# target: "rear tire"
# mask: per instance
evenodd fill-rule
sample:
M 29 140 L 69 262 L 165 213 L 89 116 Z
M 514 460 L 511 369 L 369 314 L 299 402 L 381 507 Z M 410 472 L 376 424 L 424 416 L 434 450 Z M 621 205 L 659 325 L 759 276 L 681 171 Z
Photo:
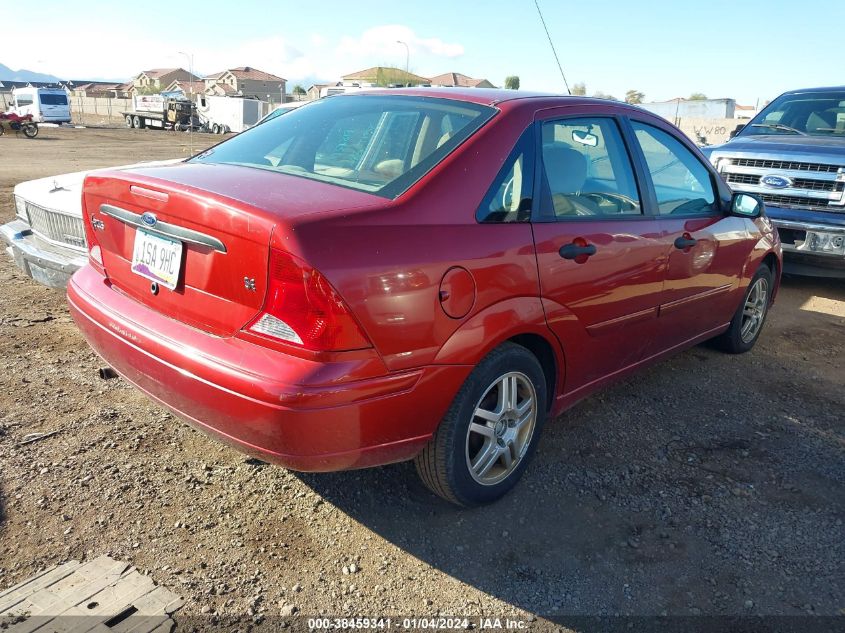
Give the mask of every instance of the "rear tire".
M 773 287 L 773 273 L 764 263 L 756 272 L 749 285 L 727 331 L 713 340 L 716 347 L 728 353 L 737 354 L 748 352 L 754 347 L 762 330 L 771 304 Z
M 433 437 L 415 460 L 416 469 L 423 482 L 431 491 L 448 501 L 461 506 L 475 506 L 493 502 L 509 492 L 520 479 L 536 448 L 547 413 L 547 388 L 543 369 L 536 357 L 524 347 L 513 343 L 504 343 L 488 354 L 472 371 L 457 394 Z
M 37 125 L 33 124 L 28 124 L 23 127 L 23 131 L 24 135 L 28 138 L 34 138 L 38 135 L 39 129 Z
M 126 115 L 125 118 L 125 124 L 127 128 L 131 129 L 134 127 L 133 118 L 131 115 Z
M 213 132 L 211 133 L 216 135 L 220 133 L 220 127 L 217 123 L 213 124 L 211 130 Z
M 133 118 L 133 127 L 138 129 L 142 129 L 144 128 L 144 124 L 140 117 L 136 114 Z

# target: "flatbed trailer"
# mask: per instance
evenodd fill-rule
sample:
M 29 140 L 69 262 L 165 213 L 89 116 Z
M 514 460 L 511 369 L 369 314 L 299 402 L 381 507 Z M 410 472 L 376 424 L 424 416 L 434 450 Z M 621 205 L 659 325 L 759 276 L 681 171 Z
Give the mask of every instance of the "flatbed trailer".
M 147 127 L 163 129 L 168 128 L 188 127 L 194 122 L 195 114 L 195 108 L 191 101 L 186 99 L 179 93 L 176 97 L 169 94 L 147 95 L 137 95 L 133 101 L 134 108 L 120 113 L 124 118 L 126 127 L 142 129 Z

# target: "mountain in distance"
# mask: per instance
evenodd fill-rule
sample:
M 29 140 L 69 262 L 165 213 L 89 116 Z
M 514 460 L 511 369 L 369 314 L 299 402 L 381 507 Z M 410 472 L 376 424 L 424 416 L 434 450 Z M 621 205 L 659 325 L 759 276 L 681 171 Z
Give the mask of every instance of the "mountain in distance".
M 27 69 L 14 70 L 0 63 L 0 82 L 4 81 L 25 81 L 48 82 L 57 82 L 61 79 L 53 75 L 26 70 Z

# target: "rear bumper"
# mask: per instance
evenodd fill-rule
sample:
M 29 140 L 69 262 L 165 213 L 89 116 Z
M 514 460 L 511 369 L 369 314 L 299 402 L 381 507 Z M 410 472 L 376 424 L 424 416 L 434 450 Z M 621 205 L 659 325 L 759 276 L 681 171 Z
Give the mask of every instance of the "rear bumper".
M 22 220 L 16 219 L 0 227 L 0 235 L 7 246 L 7 251 L 21 270 L 35 281 L 54 288 L 64 288 L 73 273 L 87 263 L 87 254 L 49 243 L 35 235 L 28 224 Z
M 431 366 L 394 374 L 375 370 L 376 362 L 359 354 L 352 360 L 318 362 L 275 351 L 232 337 L 216 337 L 159 314 L 112 289 L 105 279 L 86 265 L 68 283 L 68 301 L 73 318 L 94 350 L 126 380 L 191 424 L 249 454 L 301 471 L 329 471 L 373 466 L 412 458 L 427 443 L 471 367 L 461 366 Z

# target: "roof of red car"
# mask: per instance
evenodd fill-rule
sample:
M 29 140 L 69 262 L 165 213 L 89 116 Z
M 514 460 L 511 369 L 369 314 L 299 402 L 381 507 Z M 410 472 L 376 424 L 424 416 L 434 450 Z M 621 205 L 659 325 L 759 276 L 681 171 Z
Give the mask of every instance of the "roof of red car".
M 543 92 L 519 91 L 504 89 L 499 89 L 459 87 L 414 87 L 410 88 L 369 89 L 336 95 L 336 97 L 369 94 L 382 94 L 431 97 L 457 100 L 486 105 L 494 105 L 510 101 L 521 100 L 559 100 L 574 104 L 579 103 L 610 104 L 624 106 L 628 104 L 602 99 Z

